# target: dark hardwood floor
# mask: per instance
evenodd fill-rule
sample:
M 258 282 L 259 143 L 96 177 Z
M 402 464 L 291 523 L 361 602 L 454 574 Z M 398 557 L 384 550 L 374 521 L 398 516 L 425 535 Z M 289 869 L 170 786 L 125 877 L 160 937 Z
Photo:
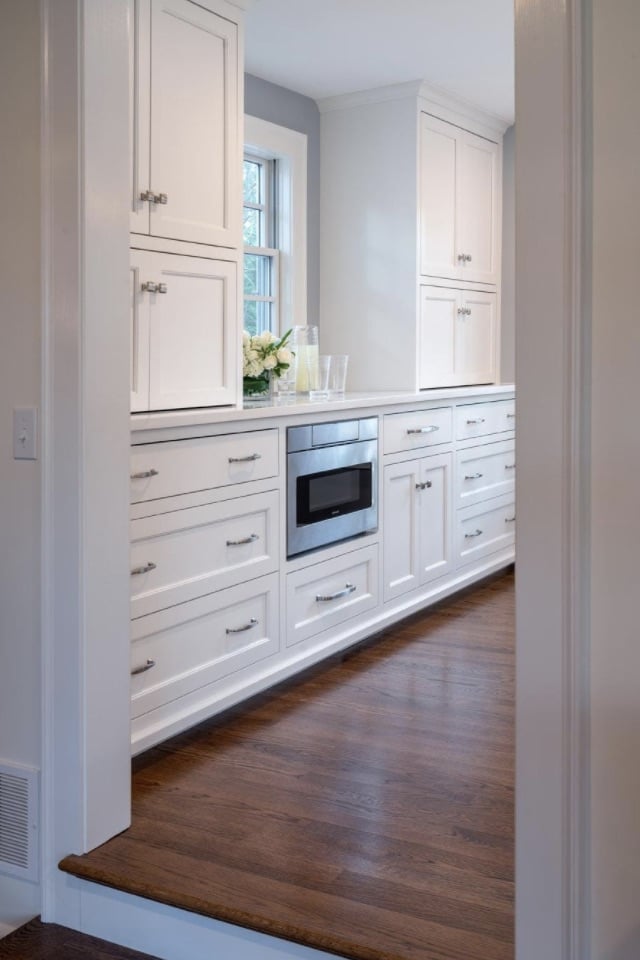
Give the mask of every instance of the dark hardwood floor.
M 341 661 L 335 661 L 222 720 L 200 726 L 148 752 L 134 763 L 132 828 L 86 856 L 65 858 L 60 867 L 87 879 L 359 960 L 513 960 L 514 730 L 514 574 L 508 573 L 395 627 Z
M 0 940 L 0 960 L 154 960 L 154 958 L 68 929 L 56 924 L 43 924 L 37 917 Z

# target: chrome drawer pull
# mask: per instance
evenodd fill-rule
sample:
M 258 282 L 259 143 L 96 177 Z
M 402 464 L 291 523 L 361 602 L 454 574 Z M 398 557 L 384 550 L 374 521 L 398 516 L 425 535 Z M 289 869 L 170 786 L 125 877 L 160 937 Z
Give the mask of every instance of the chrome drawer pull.
M 226 540 L 226 546 L 235 546 L 249 544 L 254 542 L 260 539 L 258 534 L 252 533 L 247 537 L 236 540 Z
M 437 425 L 431 425 L 424 427 L 407 429 L 407 434 L 412 435 L 427 434 L 438 431 L 441 428 Z
M 252 617 L 247 625 L 237 628 L 226 628 L 226 634 L 236 634 L 248 631 L 258 624 L 259 621 L 255 618 Z
M 239 463 L 255 461 L 261 459 L 262 455 L 258 453 L 254 453 L 245 457 L 237 458 L 233 457 L 229 457 L 228 460 L 229 463 Z
M 152 562 L 148 562 L 141 566 L 131 569 L 131 575 L 137 575 L 144 574 L 151 571 L 156 569 L 157 565 Z
M 344 589 L 330 595 L 316 595 L 316 602 L 330 602 L 334 600 L 342 598 L 356 591 L 357 587 L 353 584 L 347 583 Z
M 156 661 L 152 659 L 147 659 L 145 664 L 134 668 L 131 671 L 131 676 L 135 676 L 146 672 L 156 666 Z
M 511 464 L 505 464 L 505 470 L 510 470 L 515 469 L 516 465 L 517 464 L 513 463 Z
M 420 490 L 424 490 L 432 487 L 432 481 L 428 481 L 424 482 L 417 482 L 416 485 L 416 489 Z
M 506 415 L 507 419 L 514 419 L 516 416 L 516 414 L 514 413 L 507 413 Z
M 483 474 L 479 472 L 476 473 L 471 475 L 465 475 L 464 479 L 469 481 L 479 479 L 483 477 Z
M 484 532 L 480 529 L 478 529 L 472 533 L 467 533 L 464 535 L 465 539 L 471 539 L 479 536 Z
M 467 425 L 473 425 L 482 424 L 485 422 L 485 418 L 479 418 L 475 419 L 469 419 L 466 421 Z
M 130 479 L 134 480 L 141 479 L 146 479 L 154 477 L 159 475 L 159 471 L 153 468 L 149 469 L 149 470 L 136 473 L 130 475 Z
M 516 519 L 515 514 L 514 516 L 505 518 L 505 523 L 510 523 L 515 522 Z

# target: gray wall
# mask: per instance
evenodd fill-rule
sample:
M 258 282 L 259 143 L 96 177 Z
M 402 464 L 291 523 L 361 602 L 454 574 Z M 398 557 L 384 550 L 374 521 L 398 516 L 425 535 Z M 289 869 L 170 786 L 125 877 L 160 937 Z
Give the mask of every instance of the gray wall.
M 307 185 L 308 198 L 307 219 L 308 226 L 307 255 L 308 324 L 318 324 L 319 317 L 320 284 L 319 279 L 319 254 L 320 160 L 320 113 L 314 100 L 290 90 L 245 73 L 245 113 L 252 116 L 304 133 L 308 138 Z
M 515 382 L 515 176 L 515 126 L 510 126 L 505 135 L 503 145 L 503 203 L 502 270 L 501 331 L 501 364 L 500 377 L 502 382 Z

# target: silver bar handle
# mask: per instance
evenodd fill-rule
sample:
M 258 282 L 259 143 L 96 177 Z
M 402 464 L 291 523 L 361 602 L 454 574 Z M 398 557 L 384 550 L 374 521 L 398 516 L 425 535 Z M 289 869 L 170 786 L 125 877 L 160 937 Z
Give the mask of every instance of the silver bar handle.
M 262 458 L 262 455 L 258 453 L 254 453 L 247 456 L 238 458 L 234 457 L 229 457 L 228 460 L 229 464 L 235 463 L 239 463 L 256 461 Z
M 131 671 L 131 676 L 135 676 L 146 672 L 156 666 L 156 661 L 152 659 L 147 659 L 145 664 L 134 668 Z
M 156 569 L 157 565 L 153 562 L 150 561 L 145 564 L 138 567 L 131 569 L 131 575 L 139 575 L 144 574 Z
M 407 434 L 411 435 L 428 434 L 438 431 L 440 429 L 438 425 L 430 425 L 425 427 L 415 428 L 411 428 L 407 429 Z
M 473 533 L 467 533 L 464 535 L 465 539 L 470 539 L 475 538 L 481 535 L 484 532 L 480 529 L 476 529 Z
M 514 516 L 505 518 L 505 523 L 510 523 L 515 522 L 516 518 L 515 514 Z
M 357 587 L 353 584 L 347 583 L 344 589 L 338 591 L 330 595 L 316 595 L 316 602 L 330 602 L 344 597 L 356 591 Z
M 505 470 L 512 470 L 516 468 L 516 463 L 513 463 L 509 464 L 505 464 Z
M 466 425 L 477 425 L 482 424 L 485 422 L 485 418 L 477 418 L 475 419 L 467 419 L 466 423 L 468 424 Z
M 469 481 L 479 479 L 483 477 L 483 475 L 480 471 L 476 473 L 471 475 L 465 475 L 464 479 Z
M 135 473 L 130 475 L 130 479 L 134 480 L 139 479 L 146 479 L 154 477 L 159 475 L 159 471 L 153 467 L 148 470 Z
M 236 628 L 226 628 L 226 634 L 236 634 L 248 631 L 257 625 L 259 621 L 255 618 L 252 617 L 248 623 L 240 627 Z
M 248 536 L 240 539 L 234 540 L 226 540 L 226 546 L 235 546 L 249 544 L 254 542 L 260 539 L 258 534 L 253 533 Z
M 506 415 L 507 419 L 515 419 L 516 415 L 515 413 L 507 413 Z
M 426 481 L 424 482 L 417 482 L 416 485 L 416 489 L 421 490 L 423 490 L 428 489 L 432 487 L 432 481 Z

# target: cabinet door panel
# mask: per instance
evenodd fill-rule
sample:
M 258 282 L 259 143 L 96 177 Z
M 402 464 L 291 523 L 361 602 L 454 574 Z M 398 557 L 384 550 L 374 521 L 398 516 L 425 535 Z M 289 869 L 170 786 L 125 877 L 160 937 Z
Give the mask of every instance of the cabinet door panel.
M 421 290 L 420 325 L 418 342 L 419 346 L 419 389 L 458 385 L 458 360 L 459 340 L 457 336 L 458 318 L 458 309 L 460 305 L 460 291 L 445 288 L 422 286 Z
M 421 582 L 426 583 L 443 575 L 451 569 L 453 564 L 452 553 L 451 511 L 452 497 L 452 454 L 444 454 L 427 458 L 421 462 L 420 483 L 426 485 L 416 493 L 419 501 L 420 545 L 420 570 Z
M 499 148 L 497 144 L 461 130 L 458 142 L 458 208 L 457 217 L 458 251 L 473 258 L 464 264 L 462 275 L 464 280 L 488 283 L 497 283 L 498 267 L 497 261 L 498 253 L 497 232 L 499 212 Z
M 166 292 L 141 292 L 149 318 L 149 401 L 147 409 L 158 410 L 234 403 L 236 382 L 235 359 L 236 264 L 227 262 L 132 250 L 132 263 L 139 268 L 139 290 L 148 281 L 166 286 Z
M 455 279 L 461 277 L 461 268 L 457 259 L 456 239 L 457 149 L 457 128 L 426 114 L 421 114 L 420 175 L 420 271 L 422 275 L 445 277 Z
M 385 466 L 384 471 L 384 600 L 388 601 L 419 586 L 420 577 L 419 525 L 417 493 L 416 485 L 419 481 L 420 460 Z
M 228 246 L 237 246 L 240 238 L 240 205 L 233 203 L 239 159 L 237 112 L 237 65 L 238 41 L 236 25 L 186 0 L 153 0 L 151 40 L 151 187 L 155 193 L 167 194 L 167 203 L 151 203 L 151 235 Z
M 130 163 L 130 228 L 132 232 L 149 234 L 149 201 L 141 200 L 141 193 L 146 193 L 150 187 L 150 172 L 149 168 L 151 83 L 150 64 L 151 0 L 128 0 L 129 36 L 129 66 L 130 70 L 129 101 L 130 132 L 132 153 Z
M 460 314 L 458 318 L 456 340 L 456 362 L 457 384 L 479 384 L 495 382 L 496 360 L 497 299 L 495 294 L 465 291 L 462 295 L 462 309 L 471 312 Z

